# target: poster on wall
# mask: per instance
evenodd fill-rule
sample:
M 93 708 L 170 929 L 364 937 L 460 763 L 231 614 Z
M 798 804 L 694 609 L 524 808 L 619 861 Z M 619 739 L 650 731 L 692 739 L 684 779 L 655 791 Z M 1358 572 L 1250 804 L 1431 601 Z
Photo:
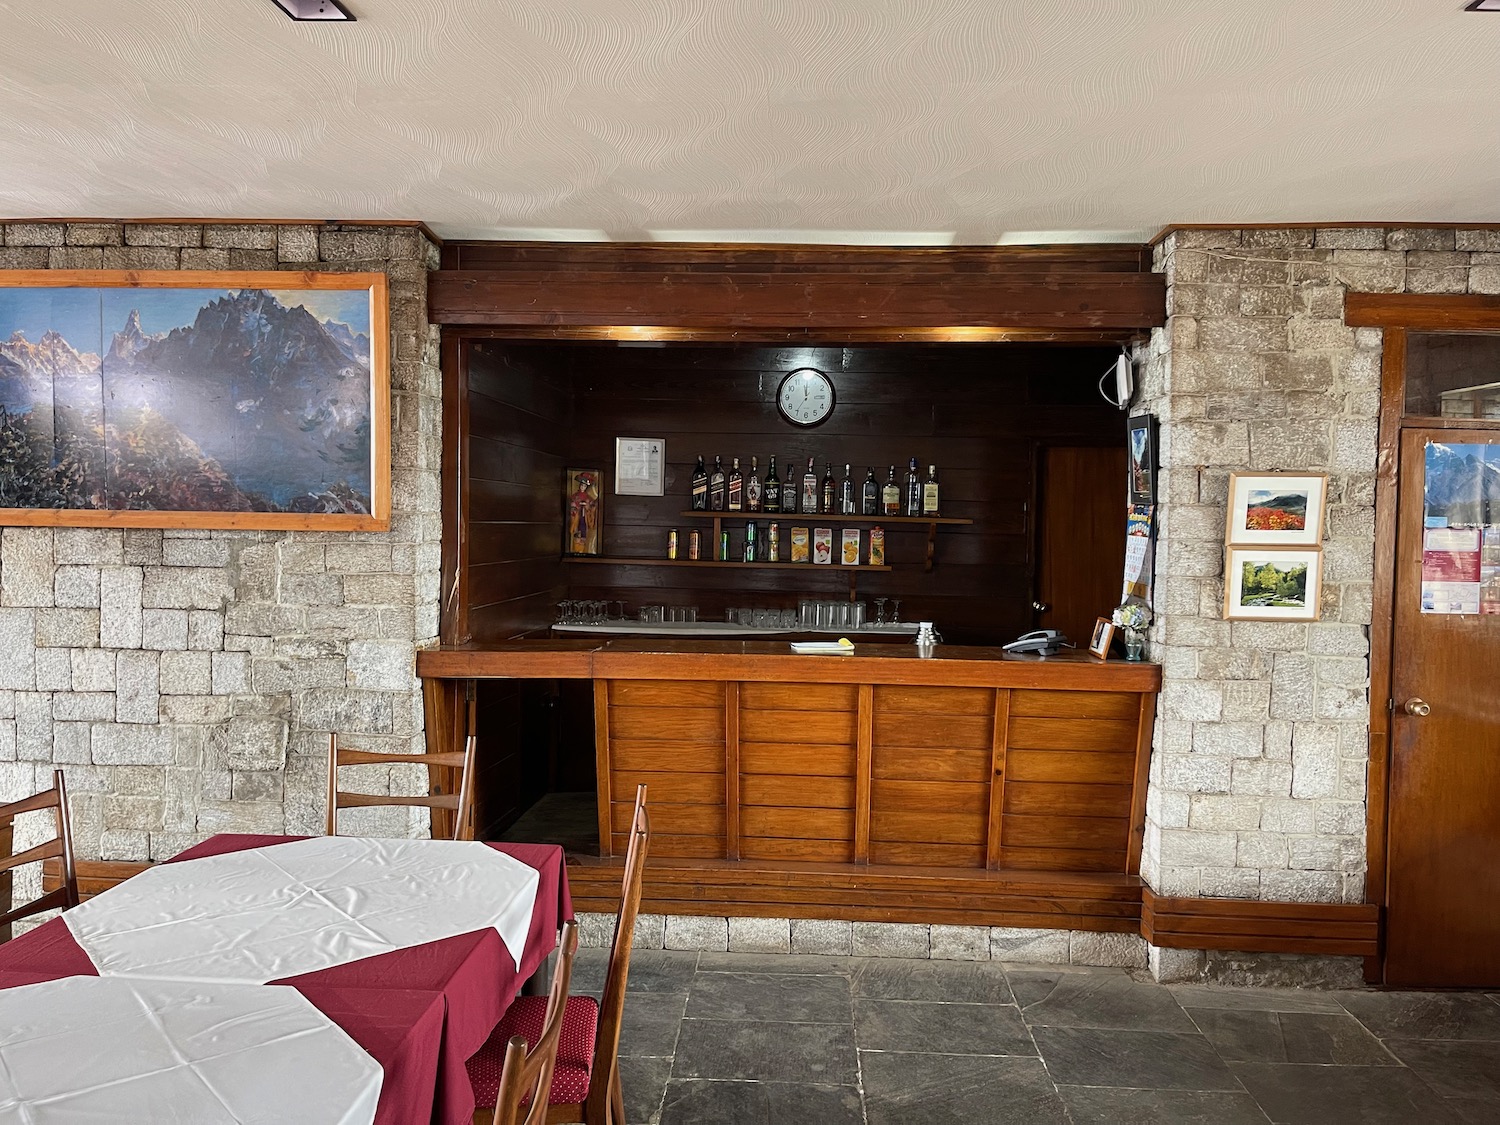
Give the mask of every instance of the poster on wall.
M 1138 601 L 1151 606 L 1154 557 L 1152 526 L 1155 506 L 1134 504 L 1128 509 L 1124 579 L 1122 602 Z
M 1426 444 L 1425 461 L 1421 607 L 1423 614 L 1500 615 L 1500 444 L 1454 444 L 1431 442 Z

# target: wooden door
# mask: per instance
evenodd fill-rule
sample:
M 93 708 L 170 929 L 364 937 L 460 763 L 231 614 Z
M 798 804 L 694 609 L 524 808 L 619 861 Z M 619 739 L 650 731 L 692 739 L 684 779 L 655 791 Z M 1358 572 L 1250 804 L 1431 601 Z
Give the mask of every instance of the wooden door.
M 1401 436 L 1393 650 L 1385 983 L 1395 985 L 1500 986 L 1500 614 L 1423 612 L 1424 495 L 1428 444 L 1488 446 L 1500 471 L 1500 429 L 1458 426 L 1404 429 Z M 1478 488 L 1479 516 L 1500 522 L 1500 502 L 1484 503 L 1483 468 L 1474 487 L 1463 477 L 1463 489 Z M 1452 488 L 1435 482 L 1434 498 L 1452 494 Z M 1434 555 L 1429 574 L 1438 574 L 1442 561 Z
M 1041 450 L 1038 498 L 1038 551 L 1035 588 L 1037 611 L 1035 628 L 1059 629 L 1082 650 L 1087 648 L 1097 617 L 1106 616 L 1120 602 L 1124 561 L 1126 521 L 1126 449 L 1121 447 L 1048 447 Z

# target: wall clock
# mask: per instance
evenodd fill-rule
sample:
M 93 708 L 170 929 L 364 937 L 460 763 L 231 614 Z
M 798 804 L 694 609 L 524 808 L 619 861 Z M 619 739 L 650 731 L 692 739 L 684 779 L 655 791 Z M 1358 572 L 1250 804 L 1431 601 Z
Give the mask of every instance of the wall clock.
M 835 404 L 835 393 L 831 381 L 825 373 L 815 368 L 807 367 L 792 371 L 781 381 L 777 394 L 777 409 L 786 420 L 796 425 L 807 427 L 815 426 L 826 420 L 832 412 Z

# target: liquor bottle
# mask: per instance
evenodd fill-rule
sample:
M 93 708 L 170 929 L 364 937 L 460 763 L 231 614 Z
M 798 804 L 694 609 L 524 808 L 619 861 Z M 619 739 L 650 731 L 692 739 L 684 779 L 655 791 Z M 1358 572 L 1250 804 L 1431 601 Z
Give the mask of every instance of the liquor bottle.
M 728 490 L 728 511 L 743 511 L 743 476 L 740 469 L 739 458 L 735 456 L 732 460 L 732 465 L 727 484 Z
M 807 469 L 802 478 L 802 491 L 800 505 L 802 513 L 815 514 L 820 511 L 819 498 L 819 481 L 815 471 L 814 458 L 809 455 Z
M 751 520 L 747 521 L 743 554 L 743 562 L 757 562 L 758 533 L 757 521 Z
M 770 459 L 768 474 L 764 483 L 763 498 L 763 510 L 768 513 L 779 513 L 781 509 L 781 488 L 776 469 L 776 459 L 773 454 Z
M 867 476 L 862 488 L 861 515 L 877 515 L 880 511 L 880 489 L 872 466 L 868 467 Z
M 899 516 L 901 509 L 901 492 L 896 480 L 895 466 L 890 465 L 888 475 L 888 479 L 881 493 L 881 502 L 882 514 L 889 516 Z
M 851 465 L 846 463 L 840 487 L 840 501 L 839 510 L 842 514 L 851 515 L 859 514 L 855 498 L 855 488 L 851 473 Z
M 691 509 L 695 511 L 705 511 L 708 507 L 709 478 L 703 456 L 699 454 L 691 480 Z
M 794 458 L 788 457 L 786 461 L 787 469 L 787 476 L 781 487 L 781 512 L 785 514 L 796 514 L 799 507 L 798 503 L 799 485 L 796 475 Z
M 910 460 L 906 481 L 906 515 L 915 517 L 922 515 L 922 490 L 917 461 L 914 455 Z
M 821 492 L 820 511 L 825 514 L 833 514 L 836 510 L 836 505 L 837 488 L 831 463 L 825 463 L 825 476 L 822 481 Z
M 923 487 L 922 514 L 925 516 L 938 517 L 940 509 L 940 492 L 938 476 L 935 465 L 929 465 L 927 479 Z
M 715 511 L 723 511 L 725 507 L 726 493 L 726 476 L 723 469 L 721 457 L 716 455 L 714 468 L 709 477 L 709 509 Z
M 745 497 L 746 509 L 751 512 L 759 512 L 762 508 L 762 483 L 758 469 L 758 457 L 752 455 L 751 472 L 745 483 Z

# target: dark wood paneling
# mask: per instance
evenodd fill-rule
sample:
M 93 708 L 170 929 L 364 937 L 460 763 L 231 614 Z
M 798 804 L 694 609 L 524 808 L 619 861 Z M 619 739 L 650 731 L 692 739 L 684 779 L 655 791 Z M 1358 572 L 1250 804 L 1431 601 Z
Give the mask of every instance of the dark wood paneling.
M 1158 947 L 1261 952 L 1308 953 L 1372 957 L 1378 953 L 1380 908 L 1375 904 L 1285 903 L 1159 896 L 1142 887 L 1141 935 Z

